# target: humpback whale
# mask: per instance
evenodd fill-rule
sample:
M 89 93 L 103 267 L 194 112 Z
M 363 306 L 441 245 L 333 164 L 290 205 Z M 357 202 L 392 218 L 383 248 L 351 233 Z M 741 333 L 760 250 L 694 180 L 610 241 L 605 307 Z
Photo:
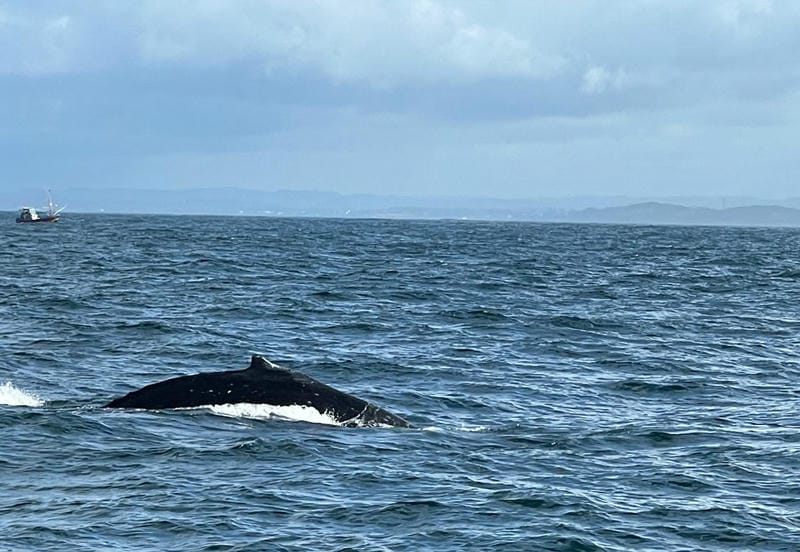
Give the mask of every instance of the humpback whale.
M 412 427 L 406 420 L 373 404 L 324 384 L 302 373 L 279 366 L 258 355 L 253 355 L 249 367 L 245 369 L 216 372 L 208 372 L 178 377 L 149 385 L 118 398 L 105 405 L 106 408 L 165 409 L 241 403 L 266 404 L 277 406 L 301 405 L 313 407 L 321 413 L 328 415 L 344 426 L 368 426 L 383 425 L 403 427 Z

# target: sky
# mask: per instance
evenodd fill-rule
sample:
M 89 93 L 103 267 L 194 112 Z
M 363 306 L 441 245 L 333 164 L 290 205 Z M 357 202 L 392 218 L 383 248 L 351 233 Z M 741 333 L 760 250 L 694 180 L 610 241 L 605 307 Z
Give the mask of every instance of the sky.
M 679 195 L 785 197 L 800 196 L 800 3 L 795 0 L 175 0 L 0 1 L 0 189 L 91 188 L 183 189 L 217 187 L 330 191 L 414 196 L 439 195 L 527 198 L 618 195 L 664 197 Z

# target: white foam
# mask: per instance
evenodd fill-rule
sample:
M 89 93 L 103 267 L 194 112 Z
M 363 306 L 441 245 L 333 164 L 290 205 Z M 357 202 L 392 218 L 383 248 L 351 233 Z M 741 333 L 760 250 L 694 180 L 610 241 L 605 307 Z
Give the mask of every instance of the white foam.
M 490 428 L 487 426 L 478 425 L 476 426 L 469 426 L 463 425 L 457 429 L 460 431 L 465 432 L 483 432 L 488 430 Z
M 44 401 L 34 394 L 28 393 L 15 387 L 11 381 L 0 384 L 0 404 L 4 405 L 19 406 L 25 406 L 38 407 L 44 405 Z
M 258 419 L 269 419 L 275 417 L 295 421 L 299 421 L 329 425 L 340 425 L 335 419 L 328 415 L 320 412 L 313 407 L 300 405 L 278 406 L 263 404 L 237 403 L 235 404 L 209 405 L 209 409 L 216 414 L 225 416 Z
M 422 431 L 441 433 L 448 431 L 473 432 L 484 432 L 490 429 L 488 426 L 481 426 L 483 425 L 473 426 L 462 425 L 460 426 L 447 428 L 438 426 L 426 426 L 421 428 Z

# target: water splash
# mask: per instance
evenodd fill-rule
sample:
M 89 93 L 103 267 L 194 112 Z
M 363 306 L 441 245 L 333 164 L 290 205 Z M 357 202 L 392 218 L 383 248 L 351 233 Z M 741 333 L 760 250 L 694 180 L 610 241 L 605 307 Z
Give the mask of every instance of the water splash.
M 34 394 L 26 392 L 15 387 L 13 383 L 9 381 L 0 385 L 0 404 L 14 406 L 25 406 L 38 407 L 44 405 L 45 401 Z
M 313 407 L 300 405 L 277 406 L 264 404 L 239 403 L 235 404 L 212 405 L 208 407 L 213 413 L 224 416 L 257 419 L 269 419 L 275 417 L 289 420 L 331 425 L 340 425 L 335 419 L 328 415 L 320 412 Z

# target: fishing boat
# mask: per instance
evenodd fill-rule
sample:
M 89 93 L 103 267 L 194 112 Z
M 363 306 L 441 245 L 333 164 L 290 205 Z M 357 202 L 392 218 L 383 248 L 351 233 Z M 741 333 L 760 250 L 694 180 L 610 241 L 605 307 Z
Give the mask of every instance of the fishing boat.
M 56 222 L 59 220 L 61 211 L 66 207 L 57 208 L 52 199 L 50 192 L 48 190 L 48 205 L 46 209 L 41 211 L 31 207 L 22 207 L 19 212 L 15 222 L 19 223 L 50 222 Z

